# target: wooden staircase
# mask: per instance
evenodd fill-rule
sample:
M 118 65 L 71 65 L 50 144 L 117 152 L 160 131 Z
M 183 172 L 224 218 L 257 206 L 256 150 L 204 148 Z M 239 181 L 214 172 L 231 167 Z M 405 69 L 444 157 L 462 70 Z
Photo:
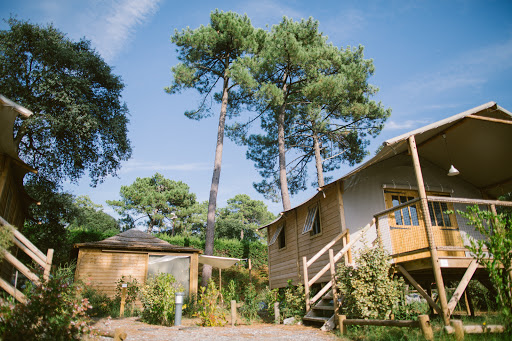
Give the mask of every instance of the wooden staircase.
M 375 219 L 365 226 L 354 240 L 350 241 L 350 235 L 347 229 L 331 241 L 309 260 L 303 256 L 303 266 L 306 308 L 306 314 L 302 320 L 306 323 L 311 323 L 317 325 L 322 323 L 322 330 L 331 330 L 335 328 L 335 315 L 341 304 L 342 300 L 337 293 L 335 282 L 335 264 L 344 258 L 345 264 L 351 263 L 351 246 L 360 239 L 364 233 L 370 229 L 375 223 Z M 326 252 L 329 252 L 329 262 L 316 274 L 310 280 L 309 275 L 308 268 Z M 315 283 L 330 269 L 331 278 L 314 297 L 310 298 L 310 288 Z M 341 250 L 335 255 L 332 246 L 342 239 L 343 246 Z
M 303 318 L 304 323 L 310 323 L 316 325 L 329 326 L 332 324 L 333 329 L 334 327 L 335 309 L 333 293 L 330 291 L 325 295 L 313 306 L 311 308 Z

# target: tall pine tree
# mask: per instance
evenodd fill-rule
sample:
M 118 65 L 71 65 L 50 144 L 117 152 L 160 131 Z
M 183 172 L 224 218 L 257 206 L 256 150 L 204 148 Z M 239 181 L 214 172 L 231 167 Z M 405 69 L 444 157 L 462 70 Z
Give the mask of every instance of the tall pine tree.
M 238 85 L 231 77 L 231 69 L 234 62 L 253 50 L 257 50 L 264 33 L 254 29 L 248 17 L 231 12 L 224 12 L 216 10 L 210 14 L 210 24 L 193 30 L 189 28 L 176 32 L 170 40 L 178 46 L 178 59 L 182 62 L 172 68 L 173 84 L 165 90 L 171 94 L 179 92 L 183 89 L 196 89 L 202 96 L 202 101 L 196 110 L 184 113 L 188 117 L 194 119 L 201 119 L 212 114 L 211 108 L 208 104 L 214 101 L 221 104 L 218 127 L 214 165 L 208 208 L 205 249 L 205 255 L 213 255 L 216 202 L 220 180 L 225 124 L 227 116 L 234 116 L 238 114 L 239 107 L 242 101 L 241 93 L 236 90 Z M 206 286 L 211 274 L 211 267 L 206 265 L 203 268 L 202 285 Z

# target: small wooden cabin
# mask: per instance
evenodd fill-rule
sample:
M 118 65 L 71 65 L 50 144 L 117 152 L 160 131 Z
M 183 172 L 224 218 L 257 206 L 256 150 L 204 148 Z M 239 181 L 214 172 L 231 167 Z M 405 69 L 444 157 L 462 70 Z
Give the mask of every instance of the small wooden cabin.
M 131 229 L 102 241 L 77 244 L 74 246 L 79 250 L 75 276 L 75 280 L 81 280 L 85 283 L 111 297 L 115 296 L 116 283 L 123 276 L 132 276 L 141 284 L 145 283 L 147 278 L 160 272 L 172 274 L 183 287 L 188 294 L 197 294 L 198 264 L 198 257 L 202 250 L 189 247 L 176 246 L 144 232 L 135 229 Z
M 499 196 L 512 191 L 512 114 L 492 101 L 483 105 L 386 141 L 378 154 L 343 177 L 319 189 L 317 194 L 302 204 L 282 213 L 280 217 L 266 226 L 268 242 L 270 288 L 285 287 L 289 279 L 295 284 L 305 283 L 307 300 L 310 286 L 316 283 L 324 283 L 323 289 L 310 301 L 315 302 L 330 290 L 333 264 L 340 261 L 352 262 L 351 252 L 357 252 L 364 244 L 371 246 L 379 240 L 389 253 L 396 267 L 414 278 L 425 287 L 436 281 L 440 293 L 444 292 L 443 278 L 457 280 L 463 276 L 486 276 L 466 248 L 470 240 L 483 238 L 455 210 L 465 210 L 467 205 L 478 205 L 494 210 L 497 205 L 512 206 L 510 202 L 495 201 Z M 443 314 L 449 317 L 446 300 L 442 298 Z M 308 311 L 312 302 L 307 302 Z

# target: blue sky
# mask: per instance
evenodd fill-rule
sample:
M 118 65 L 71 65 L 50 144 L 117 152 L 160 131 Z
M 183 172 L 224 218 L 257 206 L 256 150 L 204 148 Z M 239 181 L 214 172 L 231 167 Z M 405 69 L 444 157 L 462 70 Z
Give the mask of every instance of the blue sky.
M 375 99 L 394 110 L 384 130 L 370 145 L 371 154 L 384 140 L 490 101 L 495 101 L 504 108 L 512 110 L 511 86 L 512 74 L 512 2 L 508 1 L 280 1 L 248 1 L 80 0 L 11 0 L 0 3 L 2 19 L 12 14 L 35 23 L 52 23 L 74 40 L 85 36 L 127 85 L 122 97 L 130 109 L 129 135 L 134 149 L 132 159 L 125 163 L 116 178 L 109 178 L 95 188 L 89 187 L 87 179 L 76 185 L 66 183 L 66 189 L 76 195 L 88 194 L 94 202 L 105 205 L 105 200 L 118 198 L 120 186 L 132 184 L 136 177 L 148 177 L 159 171 L 169 179 L 185 181 L 200 201 L 207 200 L 211 182 L 218 116 L 199 121 L 188 120 L 182 112 L 196 107 L 199 97 L 192 91 L 176 95 L 165 94 L 163 88 L 171 83 L 170 67 L 177 63 L 175 48 L 169 39 L 174 30 L 208 24 L 210 12 L 215 8 L 247 14 L 257 28 L 276 25 L 284 15 L 296 19 L 312 17 L 320 21 L 320 30 L 329 36 L 329 41 L 340 47 L 364 45 L 365 57 L 373 59 L 376 71 L 370 82 L 381 89 Z M 267 201 L 253 189 L 252 183 L 261 180 L 251 161 L 245 160 L 245 150 L 226 139 L 218 201 L 223 207 L 227 199 L 239 193 L 246 193 L 255 199 L 264 200 L 274 213 L 281 211 L 281 204 Z M 292 206 L 297 205 L 316 192 L 313 188 L 292 198 Z M 337 178 L 348 172 L 349 168 L 345 166 L 331 175 Z M 8 25 L 1 23 L 0 28 L 5 29 Z

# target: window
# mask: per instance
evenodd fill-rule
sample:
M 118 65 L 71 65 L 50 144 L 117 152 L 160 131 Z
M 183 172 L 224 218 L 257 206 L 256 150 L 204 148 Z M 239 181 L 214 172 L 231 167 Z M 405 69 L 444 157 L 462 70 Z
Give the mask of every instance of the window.
M 419 226 L 417 207 L 417 203 L 415 203 L 410 206 L 404 207 L 398 210 L 394 211 L 391 215 L 393 218 L 393 226 Z M 414 199 L 414 197 L 409 193 L 397 191 L 391 191 L 385 190 L 386 201 L 390 202 L 392 207 L 402 204 L 406 202 Z
M 284 234 L 283 227 L 284 229 L 284 224 L 281 224 L 276 230 L 272 238 L 269 243 L 269 246 L 273 245 L 280 236 L 280 243 L 281 243 L 281 239 L 280 235 L 283 230 L 283 235 L 282 239 L 284 239 Z
M 453 205 L 449 203 L 439 202 L 428 202 L 430 217 L 432 226 L 447 227 L 456 227 L 456 223 L 452 222 L 451 215 L 445 212 L 453 209 Z M 419 226 L 418 211 L 420 203 L 416 202 L 409 206 L 397 210 L 390 214 L 391 222 L 393 226 L 400 227 Z M 414 199 L 418 197 L 417 192 L 411 191 L 405 191 L 394 190 L 396 191 L 384 190 L 387 207 L 393 207 Z M 427 195 L 446 196 L 444 193 L 427 193 Z
M 283 227 L 280 232 L 278 237 L 278 241 L 279 249 L 281 249 L 285 247 L 286 245 L 285 233 L 285 229 Z
M 321 230 L 319 212 L 318 204 L 309 209 L 302 234 L 308 233 L 309 231 L 311 236 L 318 234 Z

